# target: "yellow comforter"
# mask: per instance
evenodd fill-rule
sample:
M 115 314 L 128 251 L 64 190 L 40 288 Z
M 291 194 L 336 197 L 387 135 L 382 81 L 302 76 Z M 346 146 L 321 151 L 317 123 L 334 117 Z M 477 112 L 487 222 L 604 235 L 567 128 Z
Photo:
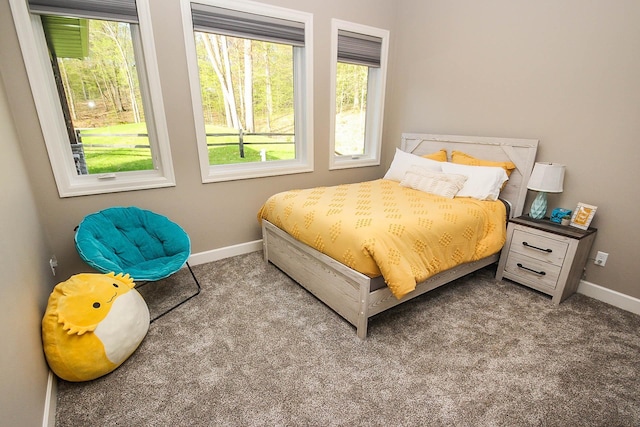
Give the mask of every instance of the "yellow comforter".
M 480 259 L 498 252 L 505 242 L 506 209 L 501 201 L 480 201 L 469 198 L 449 199 L 400 186 L 398 182 L 381 179 L 360 183 L 283 192 L 269 198 L 258 213 L 259 222 L 264 218 L 305 244 L 370 277 L 382 276 L 395 297 L 400 298 L 415 289 L 416 284 L 440 272 L 460 264 Z

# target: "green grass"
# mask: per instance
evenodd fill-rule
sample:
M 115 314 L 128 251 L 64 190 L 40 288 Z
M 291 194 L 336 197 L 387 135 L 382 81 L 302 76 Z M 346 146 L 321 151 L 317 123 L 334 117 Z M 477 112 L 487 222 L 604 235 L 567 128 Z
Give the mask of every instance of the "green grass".
M 88 170 L 90 174 L 95 174 L 132 171 L 153 170 L 153 164 L 149 149 L 128 149 L 118 148 L 114 149 L 85 147 L 85 158 Z
M 150 148 L 91 147 L 90 145 L 142 145 L 149 146 L 148 137 L 90 136 L 83 136 L 82 141 L 85 145 L 84 149 L 87 166 L 90 174 L 95 174 L 132 171 L 153 170 L 153 165 Z M 266 161 L 295 159 L 295 149 L 292 136 L 283 137 L 279 136 L 270 138 L 263 136 L 245 136 L 244 158 L 240 157 L 237 134 L 229 136 L 213 137 L 207 137 L 208 144 L 217 144 L 208 148 L 210 165 L 218 165 L 257 162 L 261 161 L 260 150 L 266 150 Z M 337 150 L 356 153 L 361 152 L 362 148 L 362 136 L 358 127 L 349 124 L 359 119 L 355 113 L 343 113 L 337 121 Z M 132 123 L 85 130 L 81 134 L 147 134 L 146 123 Z M 207 125 L 207 133 L 233 133 L 238 131 L 224 127 Z M 288 142 L 285 144 L 261 144 L 266 140 L 277 142 Z M 356 143 L 354 147 L 349 147 L 349 143 Z M 353 135 L 354 130 L 359 131 Z
M 274 146 L 264 145 L 253 145 L 249 146 L 245 145 L 244 150 L 244 158 L 240 157 L 239 147 L 233 146 L 209 147 L 209 164 L 213 165 L 234 164 L 238 163 L 261 162 L 261 157 L 260 152 L 263 146 L 267 150 L 266 157 L 267 161 L 291 159 L 295 158 L 292 144 L 288 150 L 285 146 L 276 146 L 286 148 L 274 150 Z
M 244 136 L 244 158 L 240 157 L 240 149 L 237 135 L 227 136 L 207 137 L 208 144 L 219 144 L 219 146 L 209 146 L 209 165 L 218 165 L 257 162 L 261 161 L 260 150 L 266 150 L 266 161 L 293 159 L 295 156 L 294 145 L 292 141 L 292 137 L 275 136 L 270 138 L 265 136 L 255 135 Z M 232 133 L 237 131 L 225 127 L 206 125 L 206 133 Z M 259 144 L 264 141 L 287 142 L 287 144 Z
M 131 171 L 152 170 L 153 166 L 150 148 L 91 147 L 90 145 L 149 145 L 148 137 L 90 136 L 82 136 L 84 147 L 86 164 L 90 174 L 96 174 Z M 237 136 L 226 136 L 222 137 L 208 137 L 208 143 L 213 144 L 222 144 L 216 147 L 209 147 L 209 164 L 216 165 L 255 162 L 261 161 L 260 150 L 265 149 L 267 161 L 290 159 L 295 158 L 294 144 L 258 144 L 269 138 L 262 136 L 246 136 L 243 140 L 247 143 L 244 147 L 245 157 L 240 157 L 240 153 Z M 80 134 L 147 134 L 146 123 L 133 123 L 85 130 Z M 235 130 L 223 127 L 207 126 L 207 133 L 231 133 Z M 273 141 L 284 142 L 291 142 L 284 139 L 289 137 L 273 137 Z M 221 145 L 233 142 L 234 145 Z
M 140 137 L 132 136 L 128 137 L 114 136 L 83 136 L 89 134 L 147 134 L 146 123 L 133 123 L 83 130 L 81 133 L 87 167 L 90 174 L 95 174 L 132 171 L 153 170 L 153 165 L 150 148 L 122 148 L 92 147 L 89 145 L 144 145 L 149 146 L 148 137 Z

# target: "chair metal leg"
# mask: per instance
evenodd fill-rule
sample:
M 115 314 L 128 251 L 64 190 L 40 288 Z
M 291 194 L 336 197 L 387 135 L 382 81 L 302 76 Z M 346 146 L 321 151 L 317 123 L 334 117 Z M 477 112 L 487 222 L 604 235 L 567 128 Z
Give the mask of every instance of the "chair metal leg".
M 199 294 L 201 290 L 201 286 L 188 262 L 186 262 L 186 265 L 197 286 L 197 290 L 196 292 L 180 302 L 176 304 L 150 320 L 150 323 L 152 323 L 156 320 L 188 301 Z M 142 287 L 150 282 L 145 282 L 138 285 L 138 287 Z

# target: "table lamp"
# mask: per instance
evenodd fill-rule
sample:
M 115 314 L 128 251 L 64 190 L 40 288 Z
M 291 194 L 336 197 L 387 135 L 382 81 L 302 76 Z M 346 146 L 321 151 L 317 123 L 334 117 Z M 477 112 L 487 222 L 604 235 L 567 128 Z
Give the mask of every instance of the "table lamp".
M 529 216 L 536 219 L 540 219 L 545 216 L 547 209 L 547 193 L 558 193 L 563 191 L 563 183 L 565 171 L 565 165 L 549 163 L 536 162 L 527 185 L 527 189 L 538 191 L 538 195 L 534 200 L 530 209 Z

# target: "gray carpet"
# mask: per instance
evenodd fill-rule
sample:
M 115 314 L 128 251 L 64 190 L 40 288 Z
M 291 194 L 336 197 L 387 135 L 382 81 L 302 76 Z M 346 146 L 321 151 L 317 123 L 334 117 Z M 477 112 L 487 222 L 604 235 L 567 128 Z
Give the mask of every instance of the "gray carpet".
M 559 307 L 551 305 L 549 297 L 510 282 L 497 282 L 491 266 L 371 319 L 368 339 L 360 342 L 353 327 L 274 267 L 264 263 L 259 252 L 193 267 L 203 286 L 202 293 L 175 311 L 154 322 L 138 350 L 113 373 L 88 383 L 58 382 L 57 426 L 498 426 L 640 426 L 640 317 L 576 293 Z M 191 287 L 190 276 L 181 272 L 175 283 L 145 297 L 153 314 L 158 298 L 171 299 L 170 291 Z

